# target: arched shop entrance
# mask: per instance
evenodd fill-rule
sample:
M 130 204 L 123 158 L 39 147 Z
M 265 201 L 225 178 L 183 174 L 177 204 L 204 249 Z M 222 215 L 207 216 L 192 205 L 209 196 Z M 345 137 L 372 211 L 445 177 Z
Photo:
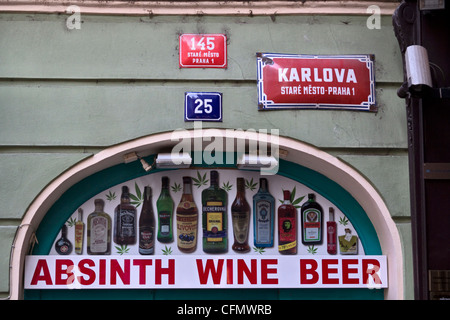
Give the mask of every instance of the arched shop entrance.
M 77 218 L 78 208 L 83 209 L 83 222 L 94 209 L 94 199 L 101 198 L 105 203 L 105 212 L 111 215 L 114 224 L 114 208 L 120 201 L 121 186 L 128 186 L 139 214 L 143 187 L 149 184 L 153 191 L 153 207 L 156 214 L 156 201 L 161 191 L 161 180 L 163 176 L 169 177 L 171 195 L 176 208 L 181 196 L 183 175 L 193 177 L 193 195 L 201 217 L 202 212 L 201 192 L 209 186 L 210 171 L 218 171 L 219 185 L 228 192 L 228 209 L 236 196 L 236 178 L 243 177 L 246 184 L 245 195 L 250 204 L 259 187 L 260 170 L 241 170 L 226 161 L 222 164 L 194 163 L 189 168 L 143 170 L 140 160 L 124 163 L 128 155 L 135 153 L 151 164 L 160 152 L 169 152 L 180 142 L 170 133 L 161 133 L 113 146 L 79 163 L 62 174 L 44 189 L 28 209 L 17 233 L 12 254 L 11 291 L 12 298 L 39 299 L 113 298 L 150 299 L 185 299 L 186 295 L 195 299 L 403 299 L 403 266 L 400 238 L 386 206 L 377 192 L 358 172 L 338 159 L 307 144 L 285 137 L 276 137 L 280 152 L 277 175 L 266 175 L 271 193 L 275 199 L 275 214 L 283 196 L 283 190 L 290 190 L 295 204 L 299 206 L 307 200 L 307 194 L 313 193 L 323 209 L 323 243 L 316 245 L 301 244 L 300 215 L 296 255 L 289 256 L 278 254 L 277 227 L 275 222 L 275 246 L 263 249 L 253 248 L 253 218 L 250 223 L 249 240 L 251 251 L 244 254 L 234 252 L 231 248 L 233 237 L 230 211 L 228 226 L 228 252 L 220 255 L 207 254 L 202 251 L 201 218 L 199 219 L 199 241 L 195 252 L 188 254 L 178 252 L 175 225 L 174 230 L 175 240 L 168 244 L 155 242 L 155 252 L 153 256 L 139 256 L 137 245 L 119 246 L 111 240 L 111 254 L 107 256 L 87 255 L 85 244 L 83 254 L 58 255 L 54 248 L 55 240 L 61 237 L 61 226 L 68 225 L 68 239 L 74 239 L 73 223 Z M 217 129 L 184 131 L 194 140 L 200 138 L 201 144 L 193 142 L 192 151 L 204 150 L 215 137 L 224 137 L 224 158 L 228 156 L 230 143 L 244 140 L 246 144 L 261 141 L 261 134 Z M 357 252 L 338 251 L 334 256 L 327 253 L 326 223 L 329 219 L 328 208 L 334 208 L 338 236 L 343 236 L 349 230 L 356 239 Z M 67 285 L 67 278 L 77 278 L 68 268 L 70 264 L 78 264 L 79 280 L 92 286 L 77 290 Z M 175 265 L 182 265 L 185 270 L 190 263 L 194 266 L 186 277 L 177 278 L 182 273 Z M 382 285 L 373 282 L 381 278 Z M 144 263 L 144 257 L 152 260 Z M 109 275 L 100 276 L 103 271 Z

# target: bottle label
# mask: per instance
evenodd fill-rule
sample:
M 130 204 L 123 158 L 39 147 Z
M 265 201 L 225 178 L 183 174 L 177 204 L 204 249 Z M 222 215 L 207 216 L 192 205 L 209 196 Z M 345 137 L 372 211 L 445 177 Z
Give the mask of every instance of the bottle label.
M 255 232 L 256 242 L 259 244 L 271 244 L 271 219 L 270 221 L 271 204 L 269 201 L 261 200 L 256 202 L 255 209 Z
M 227 236 L 226 231 L 223 226 L 223 216 L 226 211 L 226 209 L 221 201 L 208 201 L 203 208 L 203 214 L 206 214 L 206 229 L 203 236 L 209 242 L 221 242 Z
M 135 212 L 130 210 L 123 210 L 121 209 L 119 213 L 120 229 L 120 233 L 121 237 L 134 237 L 136 236 L 135 219 Z
M 193 248 L 196 244 L 197 234 L 198 218 L 198 214 L 190 215 L 185 215 L 177 214 L 176 217 L 177 223 L 178 247 L 184 249 L 189 249 Z
M 143 254 L 153 254 L 154 250 L 154 227 L 148 226 L 144 227 L 139 228 L 139 252 Z
M 107 250 L 108 225 L 106 217 L 97 216 L 92 219 L 90 229 L 91 229 L 90 234 L 90 251 L 94 253 L 106 252 Z
M 169 235 L 170 235 L 170 223 L 171 213 L 168 211 L 160 211 L 159 214 L 160 232 L 160 234 L 164 236 Z
M 236 242 L 240 244 L 244 244 L 247 240 L 248 234 L 248 229 L 249 223 L 248 218 L 249 216 L 247 212 L 232 212 L 232 218 L 234 235 Z
M 78 223 L 78 221 L 75 225 L 75 247 L 76 251 L 81 253 L 82 249 L 83 240 L 84 226 L 82 223 Z
M 321 241 L 321 213 L 318 209 L 311 208 L 304 210 L 303 215 L 303 238 L 305 242 Z
M 278 246 L 278 250 L 281 251 L 288 250 L 296 247 L 298 242 L 294 241 L 289 243 L 281 245 Z
M 292 242 L 296 241 L 296 237 L 295 232 L 296 228 L 295 221 L 295 217 L 283 217 L 279 219 L 279 240 L 283 242 Z

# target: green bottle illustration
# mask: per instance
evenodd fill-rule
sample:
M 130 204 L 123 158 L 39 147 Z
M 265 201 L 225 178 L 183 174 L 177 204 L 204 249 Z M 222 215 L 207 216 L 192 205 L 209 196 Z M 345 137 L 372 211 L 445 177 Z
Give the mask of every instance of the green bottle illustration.
M 162 186 L 161 193 L 157 201 L 156 205 L 158 213 L 158 226 L 157 241 L 164 243 L 169 243 L 173 241 L 173 217 L 174 203 L 170 195 L 169 188 L 169 178 L 165 176 L 162 179 Z
M 219 187 L 218 180 L 218 172 L 214 170 L 210 172 L 210 187 L 202 191 L 202 217 L 203 239 L 203 251 L 206 253 L 226 253 L 228 250 L 227 225 L 227 192 Z

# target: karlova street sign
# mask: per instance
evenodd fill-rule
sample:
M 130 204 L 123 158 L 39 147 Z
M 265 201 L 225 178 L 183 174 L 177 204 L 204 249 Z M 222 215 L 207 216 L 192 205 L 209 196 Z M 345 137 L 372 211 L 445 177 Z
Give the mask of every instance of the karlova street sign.
M 258 106 L 260 110 L 293 109 L 338 109 L 376 111 L 374 69 L 374 55 L 306 55 L 257 53 Z

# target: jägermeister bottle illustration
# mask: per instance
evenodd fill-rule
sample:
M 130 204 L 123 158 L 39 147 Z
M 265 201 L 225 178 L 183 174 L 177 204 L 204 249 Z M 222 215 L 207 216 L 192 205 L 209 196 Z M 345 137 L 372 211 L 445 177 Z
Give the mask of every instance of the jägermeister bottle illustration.
M 311 192 L 308 196 L 308 201 L 303 204 L 301 208 L 302 237 L 302 243 L 306 245 L 318 244 L 322 244 L 323 235 L 323 210 L 321 206 L 315 201 L 315 195 Z
M 257 247 L 273 247 L 274 241 L 274 215 L 275 201 L 273 196 L 269 193 L 268 188 L 268 182 L 266 178 L 260 178 L 260 187 L 257 193 L 254 195 L 253 200 L 254 244 Z
M 202 191 L 202 215 L 203 243 L 203 251 L 207 253 L 224 253 L 228 251 L 227 224 L 227 192 L 219 187 L 218 180 L 218 171 L 210 171 L 210 187 Z

